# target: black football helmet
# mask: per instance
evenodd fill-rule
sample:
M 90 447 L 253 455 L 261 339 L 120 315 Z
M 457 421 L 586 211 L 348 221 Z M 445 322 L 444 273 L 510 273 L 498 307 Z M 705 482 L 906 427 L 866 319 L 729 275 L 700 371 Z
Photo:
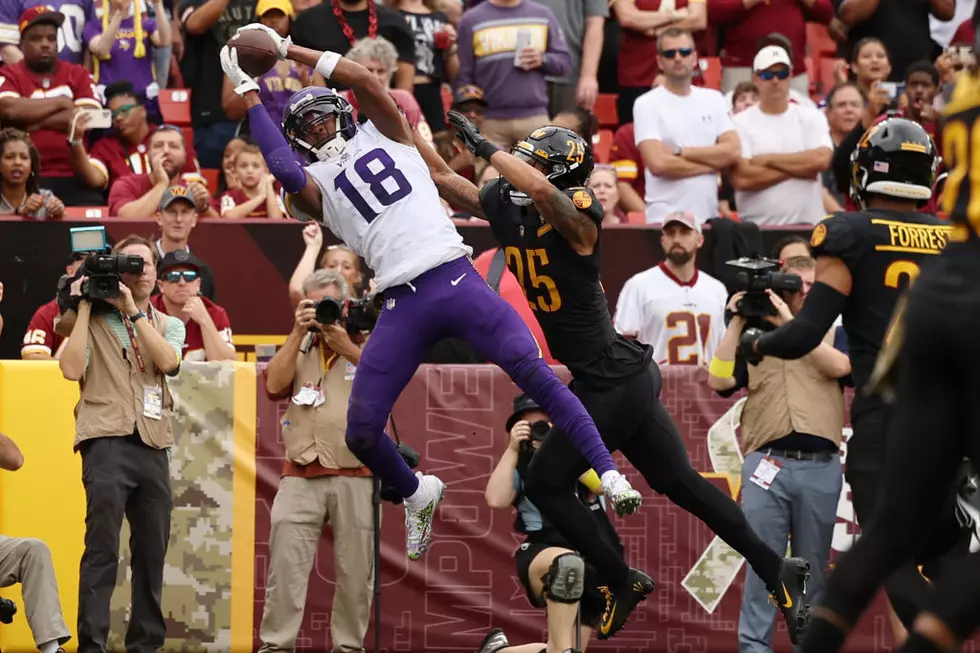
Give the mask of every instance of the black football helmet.
M 867 208 L 871 195 L 875 194 L 916 201 L 923 206 L 932 196 L 936 172 L 940 162 L 935 144 L 922 126 L 911 120 L 895 117 L 889 117 L 871 127 L 863 136 L 852 154 L 852 196 L 863 208 Z
M 512 150 L 513 155 L 533 165 L 541 164 L 537 166 L 556 187 L 563 190 L 584 185 L 588 179 L 594 167 L 594 161 L 591 146 L 578 134 L 568 129 L 555 126 L 545 126 L 534 131 L 525 139 L 517 143 Z M 521 193 L 515 191 L 511 193 L 511 200 L 517 204 L 526 203 L 521 201 Z M 526 204 L 531 203 L 528 197 Z

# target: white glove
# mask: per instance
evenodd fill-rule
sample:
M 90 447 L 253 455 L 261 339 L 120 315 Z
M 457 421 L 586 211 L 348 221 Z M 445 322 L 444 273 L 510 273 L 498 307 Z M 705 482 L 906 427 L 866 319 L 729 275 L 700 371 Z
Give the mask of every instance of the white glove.
M 235 33 L 251 30 L 258 30 L 263 31 L 272 39 L 276 46 L 279 60 L 286 60 L 288 49 L 292 43 L 290 35 L 284 38 L 279 35 L 276 31 L 269 27 L 260 23 L 252 23 L 239 28 Z
M 221 66 L 226 76 L 231 80 L 235 87 L 234 90 L 239 96 L 243 96 L 247 91 L 260 91 L 259 87 L 255 80 L 242 70 L 237 61 L 237 52 L 235 49 L 225 45 L 220 52 L 220 60 Z

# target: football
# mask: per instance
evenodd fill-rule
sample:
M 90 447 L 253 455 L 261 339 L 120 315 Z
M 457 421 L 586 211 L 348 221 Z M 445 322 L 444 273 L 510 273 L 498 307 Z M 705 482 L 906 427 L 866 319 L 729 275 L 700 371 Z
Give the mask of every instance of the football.
M 238 64 L 243 71 L 254 78 L 261 76 L 273 68 L 278 60 L 278 53 L 275 43 L 267 34 L 260 30 L 246 30 L 235 34 L 228 40 L 228 46 L 236 50 Z

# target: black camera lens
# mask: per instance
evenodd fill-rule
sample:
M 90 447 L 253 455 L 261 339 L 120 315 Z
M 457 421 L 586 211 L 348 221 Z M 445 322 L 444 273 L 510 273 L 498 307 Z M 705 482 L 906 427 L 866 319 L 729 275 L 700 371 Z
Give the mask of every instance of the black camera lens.
M 340 321 L 343 307 L 341 303 L 331 298 L 325 298 L 316 304 L 316 321 L 322 325 L 334 324 Z
M 530 425 L 531 433 L 531 439 L 536 440 L 544 440 L 551 428 L 551 425 L 546 421 L 540 420 L 534 422 Z

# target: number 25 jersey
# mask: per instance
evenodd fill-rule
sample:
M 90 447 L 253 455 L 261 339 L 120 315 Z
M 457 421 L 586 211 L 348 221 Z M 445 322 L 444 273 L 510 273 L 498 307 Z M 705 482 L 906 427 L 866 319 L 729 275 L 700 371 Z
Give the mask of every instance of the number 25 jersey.
M 854 383 L 858 391 L 852 410 L 852 415 L 869 405 L 863 391 L 871 375 L 898 300 L 901 294 L 918 275 L 920 268 L 929 257 L 939 254 L 947 242 L 951 227 L 932 213 L 868 210 L 863 212 L 842 212 L 831 215 L 816 226 L 811 236 L 811 246 L 814 256 L 831 256 L 840 258 L 848 266 L 852 279 L 851 291 L 842 314 L 844 328 L 847 335 Z
M 652 357 L 652 349 L 634 341 L 627 341 L 614 330 L 599 277 L 599 243 L 590 255 L 579 255 L 552 225 L 544 223 L 534 207 L 522 207 L 512 204 L 507 197 L 509 186 L 501 177 L 485 185 L 480 194 L 481 203 L 495 237 L 504 249 L 506 264 L 516 277 L 545 336 L 552 355 L 569 369 L 577 381 L 586 380 L 596 383 L 624 378 L 645 369 Z M 583 214 L 601 227 L 602 209 L 591 192 L 583 188 L 564 190 Z
M 364 258 L 366 263 L 374 272 L 379 291 L 408 282 L 425 272 L 449 261 L 472 254 L 472 249 L 466 246 L 442 205 L 426 164 L 414 146 L 401 144 L 386 137 L 369 121 L 360 126 L 341 155 L 325 162 L 312 163 L 306 170 L 319 186 L 322 194 L 323 223 L 353 251 Z

